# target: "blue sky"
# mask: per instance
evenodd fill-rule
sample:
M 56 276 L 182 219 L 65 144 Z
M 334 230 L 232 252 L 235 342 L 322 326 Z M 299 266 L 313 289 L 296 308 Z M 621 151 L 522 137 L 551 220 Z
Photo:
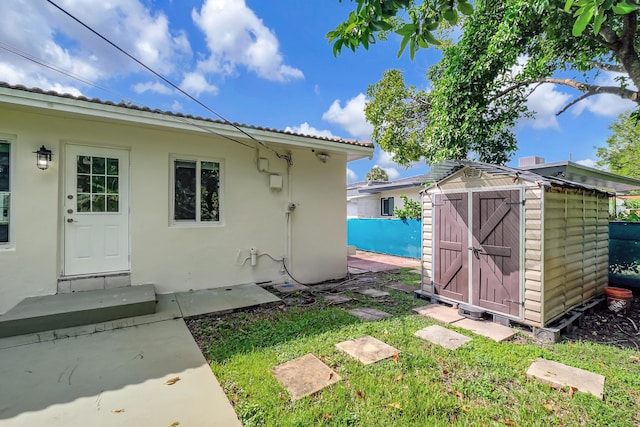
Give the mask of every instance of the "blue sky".
M 373 46 L 370 50 L 346 51 L 336 58 L 324 35 L 347 17 L 353 2 L 333 0 L 167 0 L 114 0 L 107 2 L 91 0 L 54 0 L 63 8 L 174 82 L 230 121 L 303 133 L 370 140 L 371 127 L 365 122 L 363 109 L 367 87 L 380 79 L 385 69 L 402 68 L 407 83 L 427 90 L 426 70 L 439 59 L 439 52 L 432 49 L 419 51 L 412 62 L 407 55 L 397 59 L 398 41 L 396 37 Z M 3 24 L 0 28 L 0 81 L 115 101 L 126 100 L 138 105 L 203 116 L 212 115 L 167 85 L 43 0 L 5 0 L 0 3 Z M 592 166 L 597 146 L 604 146 L 609 132 L 608 125 L 621 113 L 634 105 L 609 94 L 592 97 L 556 118 L 555 113 L 577 93 L 551 84 L 537 89 L 529 100 L 531 108 L 538 113 L 536 119 L 520 122 L 516 128 L 520 148 L 510 165 L 516 165 L 519 157 L 537 155 L 551 161 L 573 160 Z M 422 163 L 407 170 L 397 165 L 389 154 L 376 149 L 374 158 L 349 163 L 347 173 L 349 182 L 360 181 L 372 166 L 379 165 L 387 170 L 391 179 L 423 173 L 429 168 Z M 603 83 L 614 81 L 612 72 L 597 77 Z M 20 55 L 32 58 L 67 75 L 24 59 Z

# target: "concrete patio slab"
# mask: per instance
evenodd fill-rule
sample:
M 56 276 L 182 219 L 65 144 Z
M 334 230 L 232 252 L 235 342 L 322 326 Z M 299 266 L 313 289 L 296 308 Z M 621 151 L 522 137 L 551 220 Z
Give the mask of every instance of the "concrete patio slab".
M 256 284 L 245 284 L 226 287 L 188 292 L 175 293 L 175 296 L 183 316 L 188 317 L 209 313 L 222 312 L 228 312 L 242 308 L 277 302 L 282 300 Z
M 53 340 L 74 337 L 129 327 L 138 326 L 161 321 L 181 318 L 182 314 L 176 300 L 174 294 L 160 294 L 156 296 L 156 312 L 152 314 L 121 319 L 118 319 L 106 322 L 47 331 L 36 333 L 4 338 L 0 338 L 0 349 Z
M 2 381 L 0 404 L 0 427 L 40 426 L 57 427 L 78 425 L 114 427 L 129 426 L 169 426 L 173 424 L 183 426 L 241 426 L 232 407 L 182 320 L 176 319 L 62 339 L 0 349 L 0 377 Z
M 399 350 L 371 336 L 365 336 L 358 339 L 346 341 L 336 344 L 336 348 L 347 353 L 361 362 L 366 365 L 374 363 L 391 357 L 395 354 L 399 354 Z
M 453 308 L 438 304 L 431 304 L 426 306 L 416 308 L 412 309 L 420 315 L 429 317 L 437 321 L 444 323 L 454 323 L 465 318 L 457 313 L 459 312 L 454 308 Z
M 348 268 L 348 272 L 351 274 L 360 274 L 368 272 L 368 270 L 358 268 L 349 266 Z
M 6 313 L 0 316 L 0 337 L 4 337 L 28 334 L 51 330 L 71 327 L 154 313 L 156 306 L 156 296 L 153 285 L 142 285 L 113 289 L 106 289 L 26 298 Z
M 353 299 L 345 295 L 337 294 L 330 294 L 332 295 L 327 295 L 323 296 L 325 300 L 333 304 L 342 304 L 353 300 Z
M 312 354 L 307 354 L 303 356 L 272 368 L 273 374 L 289 392 L 292 402 L 319 391 L 330 385 L 340 381 L 341 377 Z
M 421 269 L 413 269 L 409 271 L 411 272 L 410 273 L 422 275 L 422 273 L 423 273 Z
M 380 310 L 370 308 L 362 307 L 364 308 L 359 308 L 348 310 L 348 314 L 349 313 L 363 320 L 368 321 L 375 321 L 392 316 L 390 314 Z
M 415 286 L 407 284 L 401 283 L 395 283 L 397 284 L 389 285 L 388 287 L 395 290 L 405 293 L 410 294 L 414 293 L 415 291 L 419 289 L 419 286 Z
M 527 376 L 535 378 L 543 383 L 560 387 L 567 386 L 574 387 L 579 391 L 592 394 L 602 401 L 603 399 L 605 377 L 601 375 L 577 368 L 572 367 L 556 362 L 543 359 L 538 359 L 531 365 L 527 371 Z
M 377 289 L 371 288 L 367 288 L 363 289 L 360 289 L 356 291 L 357 293 L 374 298 L 378 298 L 382 297 L 389 296 L 389 292 L 383 291 Z
M 286 293 L 290 292 L 294 292 L 308 290 L 309 288 L 310 287 L 297 283 L 284 283 L 286 284 L 282 284 L 273 286 L 274 289 L 280 292 Z
M 518 332 L 511 328 L 493 322 L 476 320 L 465 318 L 451 324 L 453 325 L 451 326 L 460 327 L 498 342 L 502 342 L 511 338 Z
M 442 346 L 448 349 L 453 350 L 472 340 L 471 338 L 441 326 L 437 325 L 432 325 L 414 333 L 414 335 L 420 338 Z

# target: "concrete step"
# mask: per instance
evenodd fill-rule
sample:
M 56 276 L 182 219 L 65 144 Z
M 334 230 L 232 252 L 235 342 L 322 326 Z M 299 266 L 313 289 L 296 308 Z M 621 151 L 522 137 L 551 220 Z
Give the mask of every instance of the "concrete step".
M 112 289 L 105 289 L 27 298 L 6 313 L 0 316 L 0 338 L 27 334 L 85 325 L 130 317 L 155 313 L 156 307 L 156 295 L 153 285 L 134 286 Z

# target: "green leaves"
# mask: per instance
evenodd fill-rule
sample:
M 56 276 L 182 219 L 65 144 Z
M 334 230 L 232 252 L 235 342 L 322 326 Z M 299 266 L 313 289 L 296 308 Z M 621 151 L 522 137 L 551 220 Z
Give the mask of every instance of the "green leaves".
M 458 25 L 461 16 L 472 16 L 474 8 L 467 0 L 434 0 L 418 2 L 411 0 L 355 0 L 357 4 L 356 9 L 350 13 L 348 19 L 342 23 L 334 30 L 328 32 L 326 36 L 333 45 L 333 54 L 338 55 L 345 46 L 354 51 L 361 46 L 366 49 L 378 39 L 384 39 L 388 31 L 394 31 L 402 37 L 398 57 L 409 47 L 411 60 L 418 49 L 441 44 L 435 34 L 440 29 Z
M 577 18 L 574 24 L 572 32 L 573 36 L 577 37 L 581 35 L 585 30 L 587 25 L 591 20 L 594 14 L 595 9 L 595 5 L 589 5 L 579 9 L 575 14 L 574 14 Z
M 468 3 L 464 2 L 460 1 L 462 2 L 458 2 L 458 9 L 463 15 L 468 16 L 472 15 L 473 11 L 473 7 Z
M 566 0 L 564 8 L 565 12 L 570 12 L 574 8 L 573 16 L 575 20 L 572 30 L 573 37 L 581 37 L 589 24 L 593 23 L 593 34 L 597 36 L 600 32 L 603 24 L 613 20 L 615 15 L 626 15 L 630 13 L 637 13 L 640 9 L 640 5 L 634 1 L 624 1 L 615 3 L 615 0 Z M 608 26 L 613 27 L 613 25 Z
M 640 5 L 633 3 L 623 2 L 621 2 L 617 4 L 612 6 L 612 9 L 614 13 L 621 15 L 629 14 L 630 13 L 640 10 Z

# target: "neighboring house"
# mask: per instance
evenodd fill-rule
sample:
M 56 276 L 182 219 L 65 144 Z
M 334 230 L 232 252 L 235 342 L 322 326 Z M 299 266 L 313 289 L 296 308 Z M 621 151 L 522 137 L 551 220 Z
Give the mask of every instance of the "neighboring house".
M 417 202 L 421 202 L 421 197 L 420 192 L 425 188 L 425 184 L 428 180 L 428 175 L 425 174 L 393 181 L 374 181 L 354 183 L 347 186 L 347 217 L 352 218 L 356 217 L 361 218 L 384 218 L 393 217 L 394 208 L 403 209 L 404 203 L 399 195 L 404 195 Z
M 285 282 L 285 267 L 299 281 L 314 282 L 342 277 L 347 271 L 344 185 L 347 161 L 372 156 L 372 143 L 301 135 L 243 125 L 235 126 L 223 122 L 127 105 L 0 84 L 0 314 L 5 312 L 24 298 L 63 292 L 153 283 L 158 293 L 203 289 L 253 282 Z M 36 152 L 41 147 L 53 152 L 47 170 L 36 168 Z M 48 153 L 42 149 L 42 166 L 46 166 Z

